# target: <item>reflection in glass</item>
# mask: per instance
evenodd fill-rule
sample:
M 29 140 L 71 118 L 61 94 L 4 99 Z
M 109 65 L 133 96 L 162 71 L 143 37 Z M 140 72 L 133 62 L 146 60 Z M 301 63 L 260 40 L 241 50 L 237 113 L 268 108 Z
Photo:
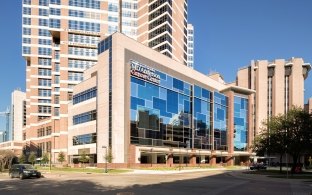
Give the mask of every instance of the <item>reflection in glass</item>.
M 246 151 L 247 149 L 247 140 L 248 122 L 247 118 L 248 114 L 248 99 L 241 97 L 235 96 L 234 99 L 234 151 Z

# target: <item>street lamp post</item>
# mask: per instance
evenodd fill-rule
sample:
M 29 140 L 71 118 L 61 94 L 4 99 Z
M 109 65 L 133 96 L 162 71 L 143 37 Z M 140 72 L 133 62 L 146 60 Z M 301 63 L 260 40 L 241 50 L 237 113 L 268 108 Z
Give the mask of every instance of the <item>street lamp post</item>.
M 181 154 L 181 149 L 179 145 L 179 141 L 178 143 L 179 151 L 179 172 L 181 169 L 181 157 L 182 159 Z
M 150 149 L 151 155 L 151 166 L 152 168 L 153 160 L 153 148 Z
M 199 162 L 199 167 L 201 167 L 201 161 L 200 148 L 199 150 L 199 158 L 198 156 Z
M 51 171 L 52 164 L 51 159 L 52 161 L 52 152 L 50 148 L 50 153 L 49 166 L 49 170 Z
M 288 180 L 288 160 L 287 149 L 286 151 L 286 173 L 287 177 L 286 177 Z M 287 144 L 286 147 L 287 148 Z
M 188 155 L 188 147 L 186 150 L 187 155 L 186 156 L 186 168 L 188 165 L 189 158 Z
M 107 157 L 108 159 L 107 152 L 107 146 L 102 146 L 103 150 L 105 147 L 106 152 L 104 157 L 105 159 L 105 173 L 109 172 L 108 171 L 107 166 Z

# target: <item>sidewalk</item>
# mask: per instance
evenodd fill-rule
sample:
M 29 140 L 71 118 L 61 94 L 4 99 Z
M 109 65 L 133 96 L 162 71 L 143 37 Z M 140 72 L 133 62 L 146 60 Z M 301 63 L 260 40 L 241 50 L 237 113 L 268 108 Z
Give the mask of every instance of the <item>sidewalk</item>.
M 225 168 L 210 168 L 186 169 L 181 168 L 179 171 L 179 169 L 175 170 L 151 170 L 145 169 L 147 170 L 137 169 L 131 169 L 134 171 L 123 173 L 121 174 L 178 174 L 183 173 L 198 172 L 213 171 L 224 170 L 228 170 Z

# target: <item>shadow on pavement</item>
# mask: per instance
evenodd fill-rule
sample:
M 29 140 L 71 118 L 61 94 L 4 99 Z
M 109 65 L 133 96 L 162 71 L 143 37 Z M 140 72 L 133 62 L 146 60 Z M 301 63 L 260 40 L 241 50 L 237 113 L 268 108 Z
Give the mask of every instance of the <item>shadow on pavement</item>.
M 85 177 L 78 178 L 78 176 L 74 176 L 77 178 L 50 178 L 32 179 L 20 180 L 16 179 L 0 181 L 0 194 L 10 195 L 23 194 L 51 194 L 55 195 L 62 194 L 70 195 L 73 194 L 77 195 L 82 194 L 97 194 L 132 195 L 142 194 L 146 195 L 161 194 L 168 194 L 173 195 L 177 194 L 181 195 L 200 194 L 251 194 L 255 195 L 270 194 L 292 194 L 292 189 L 290 184 L 285 182 L 273 182 L 269 180 L 261 180 L 257 181 L 240 178 L 235 177 L 228 172 L 209 176 L 199 174 L 199 178 L 189 178 L 184 180 L 185 176 L 181 174 L 163 175 L 106 175 L 100 175 Z M 308 187 L 304 192 L 309 195 L 311 192 Z M 187 177 L 194 177 L 191 172 Z M 123 183 L 128 187 L 121 187 Z M 146 184 L 149 180 L 152 184 Z
M 92 181 L 76 180 L 57 181 L 48 179 L 40 178 L 42 179 L 25 179 L 23 180 L 15 179 L 3 181 L 0 181 L 0 194 L 10 195 L 10 194 L 14 195 L 23 194 L 52 194 L 56 195 L 61 194 L 88 194 L 93 193 L 97 194 L 101 194 L 111 189 L 108 187 L 104 187 L 93 182 Z

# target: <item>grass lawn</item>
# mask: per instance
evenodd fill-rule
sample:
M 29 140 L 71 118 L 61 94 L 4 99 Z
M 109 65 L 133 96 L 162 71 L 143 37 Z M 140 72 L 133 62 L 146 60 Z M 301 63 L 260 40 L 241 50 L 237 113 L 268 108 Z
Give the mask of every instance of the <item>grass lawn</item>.
M 224 168 L 230 170 L 242 169 L 241 168 L 240 166 L 212 166 L 207 164 L 203 164 L 200 166 L 185 166 L 185 164 L 184 164 L 179 167 L 180 166 L 166 167 L 142 167 L 137 169 L 146 170 L 153 170 L 158 171 L 156 170 L 163 171 L 167 171 L 182 170 L 202 169 L 209 169 Z
M 76 168 L 66 167 L 62 168 L 56 167 L 52 167 L 51 170 L 51 172 L 70 172 L 75 173 L 79 172 L 86 173 L 104 173 L 105 171 L 105 169 L 101 168 Z M 132 170 L 120 169 L 108 169 L 108 173 L 123 173 L 131 171 Z M 37 169 L 41 171 L 50 171 L 49 167 L 36 166 Z

